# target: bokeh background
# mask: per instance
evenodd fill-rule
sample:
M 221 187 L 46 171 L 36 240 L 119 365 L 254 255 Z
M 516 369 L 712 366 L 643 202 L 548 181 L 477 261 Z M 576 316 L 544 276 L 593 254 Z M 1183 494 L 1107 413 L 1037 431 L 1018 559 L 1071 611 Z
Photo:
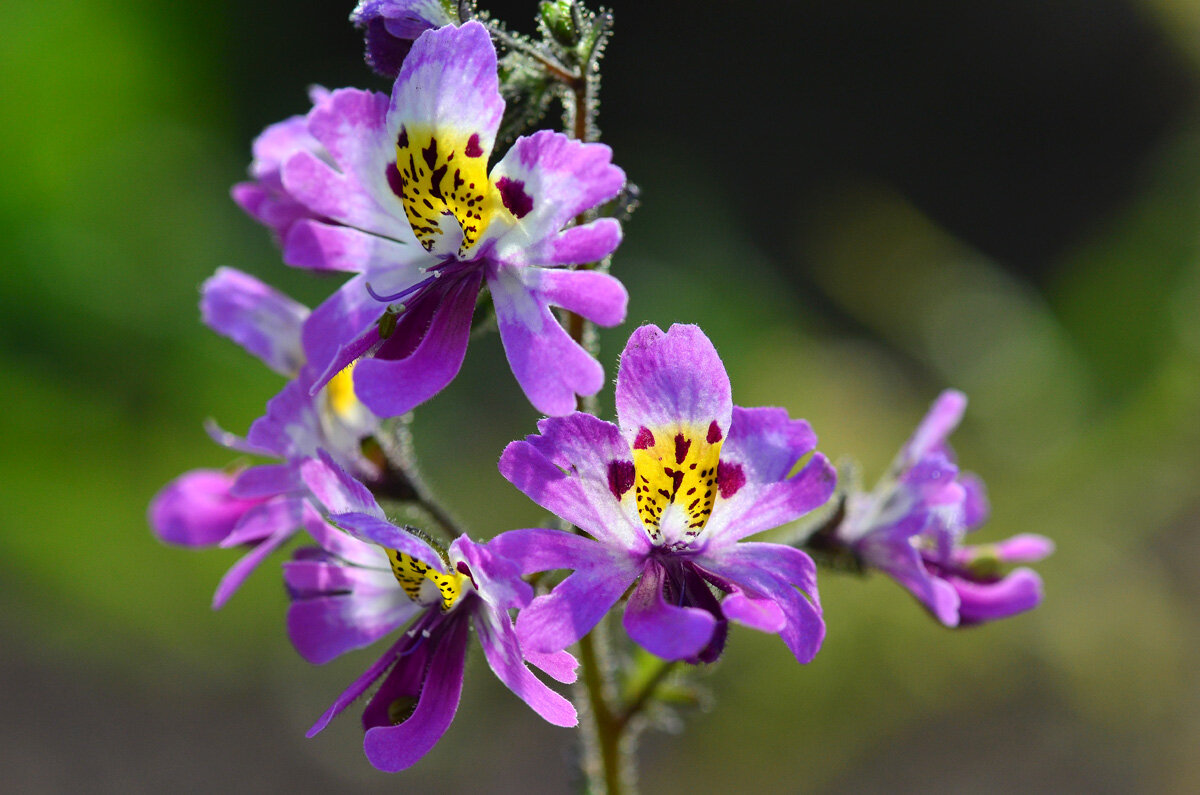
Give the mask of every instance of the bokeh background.
M 627 333 L 639 323 L 700 322 L 725 358 L 740 405 L 778 404 L 811 421 L 830 457 L 854 456 L 876 478 L 940 389 L 956 385 L 972 397 L 967 419 L 955 438 L 961 461 L 988 482 L 995 510 L 980 539 L 1033 531 L 1054 537 L 1059 551 L 1042 565 L 1047 603 L 1026 616 L 969 631 L 944 631 L 890 580 L 827 574 L 821 579 L 829 636 L 814 663 L 800 668 L 777 639 L 735 630 L 723 660 L 697 677 L 712 697 L 642 743 L 645 791 L 888 792 L 1200 792 L 1200 248 L 1200 4 L 1189 0 L 846 0 L 768 4 L 615 3 L 617 33 L 605 64 L 600 126 L 644 198 L 612 267 L 632 293 L 628 324 L 601 337 L 610 374 Z M 432 786 L 503 792 L 568 790 L 574 734 L 539 722 L 472 658 L 462 709 L 444 741 L 412 772 L 389 778 L 364 762 L 354 710 L 314 741 L 303 731 L 376 655 L 372 649 L 317 669 L 300 662 L 282 633 L 285 595 L 270 563 L 218 614 L 207 605 L 235 551 L 192 552 L 160 546 L 145 524 L 145 504 L 180 471 L 230 462 L 200 428 L 207 416 L 242 433 L 282 383 L 239 349 L 199 326 L 196 288 L 218 265 L 236 265 L 314 304 L 335 284 L 284 268 L 267 234 L 239 212 L 226 192 L 244 174 L 252 139 L 265 125 L 306 109 L 306 85 L 386 87 L 363 68 L 347 2 L 76 0 L 68 4 L 12 0 L 1 4 L 0 236 L 0 765 L 8 791 L 410 791 Z M 415 433 L 430 481 L 478 537 L 541 522 L 540 512 L 494 471 L 503 444 L 532 431 L 536 418 L 507 371 L 495 336 L 473 342 L 461 377 L 416 416 Z M 533 1 L 485 4 L 519 30 L 532 30 Z

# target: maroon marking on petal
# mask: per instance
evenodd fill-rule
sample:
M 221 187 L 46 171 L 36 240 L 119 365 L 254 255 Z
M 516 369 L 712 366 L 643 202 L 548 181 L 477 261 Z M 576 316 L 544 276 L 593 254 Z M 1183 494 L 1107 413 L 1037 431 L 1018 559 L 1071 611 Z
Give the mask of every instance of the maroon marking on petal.
M 633 462 L 629 461 L 613 461 L 609 463 L 608 474 L 608 486 L 618 501 L 628 489 L 633 486 L 635 478 L 635 471 Z
M 671 498 L 673 501 L 681 485 L 684 474 L 682 471 L 668 470 L 664 469 L 664 472 L 667 472 L 672 479 L 673 483 Z
M 647 428 L 643 426 L 639 430 L 633 446 L 634 449 L 644 449 L 649 448 L 655 445 L 655 440 L 651 431 Z
M 386 179 L 389 186 L 393 193 L 399 197 L 403 196 L 404 181 L 395 163 L 390 163 L 385 170 Z
M 397 139 L 397 146 L 401 148 L 408 147 L 409 141 L 406 128 L 402 126 Z
M 717 469 L 717 483 L 720 496 L 727 499 L 731 497 L 746 484 L 746 477 L 740 464 L 730 464 L 720 460 Z
M 474 587 L 478 588 L 478 583 L 476 582 L 468 564 L 464 561 L 459 561 L 456 566 L 457 571 L 470 579 Z
M 524 190 L 525 182 L 518 180 L 512 180 L 506 177 L 501 177 L 496 183 L 496 187 L 500 191 L 503 204 L 516 218 L 520 219 L 529 213 L 533 208 L 533 199 Z
M 469 157 L 479 157 L 483 155 L 483 151 L 480 145 L 480 138 L 478 133 L 473 133 L 470 137 L 464 150 L 464 154 Z
M 709 444 L 713 444 L 721 440 L 723 436 L 720 428 L 715 420 L 713 420 L 708 430 L 706 439 Z
M 431 138 L 429 146 L 421 151 L 424 160 L 430 170 L 433 170 L 437 161 L 437 142 L 436 138 Z
M 677 464 L 682 464 L 686 457 L 692 440 L 686 438 L 682 433 L 678 433 L 675 437 L 675 456 Z
M 441 201 L 446 201 L 441 189 L 441 183 L 447 172 L 448 166 L 444 165 L 439 168 L 433 170 L 431 176 L 430 194 Z

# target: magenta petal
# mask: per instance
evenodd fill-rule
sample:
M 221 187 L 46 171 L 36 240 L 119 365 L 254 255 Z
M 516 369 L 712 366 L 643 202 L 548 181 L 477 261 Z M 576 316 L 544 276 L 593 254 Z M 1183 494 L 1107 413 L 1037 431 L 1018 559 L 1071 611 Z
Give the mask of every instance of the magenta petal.
M 319 550 L 310 547 L 296 550 L 297 557 L 283 564 L 284 582 L 291 597 L 295 600 L 365 589 L 384 590 L 394 590 L 395 584 L 394 576 L 382 568 L 366 568 L 356 565 L 345 565 L 342 561 L 333 562 Z M 378 567 L 384 565 L 384 552 L 371 546 L 376 558 L 374 562 Z
M 573 477 L 557 467 L 528 442 L 518 441 L 509 444 L 503 452 L 499 464 L 501 474 L 535 502 L 547 510 L 590 533 L 597 529 L 603 535 L 605 527 L 602 516 L 590 500 L 584 483 L 577 477 Z
M 303 524 L 306 514 L 306 504 L 303 498 L 296 497 L 280 496 L 256 506 L 245 514 L 230 534 L 220 542 L 220 546 L 226 548 L 244 544 L 256 543 L 275 534 L 281 529 L 295 531 Z
M 605 565 L 611 553 L 595 541 L 576 534 L 559 530 L 539 528 L 505 531 L 487 543 L 486 547 L 495 556 L 510 561 L 522 575 L 557 569 L 575 569 Z
M 226 537 L 247 512 L 260 503 L 261 499 L 240 499 L 230 494 L 235 476 L 221 470 L 201 469 L 183 474 L 166 485 L 152 500 L 148 512 L 149 523 L 158 537 L 168 543 L 194 547 L 214 545 Z
M 530 664 L 535 666 L 557 681 L 567 684 L 574 683 L 578 679 L 577 669 L 579 664 L 575 657 L 565 651 L 546 653 L 538 652 L 523 648 L 522 652 L 525 658 Z
M 304 598 L 292 603 L 287 612 L 287 631 L 292 644 L 304 659 L 313 664 L 323 664 L 346 652 L 366 646 L 395 631 L 421 609 L 397 589 L 372 593 L 365 589 L 345 594 Z M 359 574 L 359 578 L 382 575 L 391 578 L 391 572 L 374 572 L 370 574 Z
M 714 421 L 724 437 L 729 432 L 732 412 L 731 387 L 726 371 L 712 344 L 697 326 L 675 324 L 665 333 L 653 325 L 642 326 L 633 332 L 622 354 L 616 387 L 616 405 L 620 428 L 631 446 L 640 429 L 672 427 L 684 423 L 707 429 Z
M 272 452 L 275 457 L 292 459 L 299 455 L 313 455 L 319 443 L 319 421 L 313 401 L 307 393 L 307 378 L 301 377 L 288 382 L 283 389 L 268 401 L 266 413 L 252 423 L 246 438 L 252 445 Z M 290 467 L 285 464 L 278 466 L 275 470 L 256 468 L 252 475 L 247 475 L 244 482 L 239 482 L 237 489 L 273 490 L 277 493 L 299 487 L 299 482 L 294 480 Z M 272 471 L 285 481 L 271 482 Z
M 546 264 L 562 265 L 598 262 L 616 249 L 622 238 L 621 225 L 613 218 L 602 218 L 584 225 L 568 228 L 553 239 L 546 256 Z
M 343 514 L 331 514 L 329 518 L 331 522 L 359 540 L 402 552 L 411 556 L 425 563 L 441 573 L 446 573 L 445 566 L 437 552 L 420 538 L 397 527 L 385 519 L 362 513 L 347 513 Z
M 587 414 L 577 412 L 565 417 L 548 418 L 539 422 L 540 435 L 530 435 L 526 440 L 510 443 L 502 455 L 499 464 L 501 474 L 542 507 L 580 527 L 596 538 L 630 550 L 643 551 L 648 547 L 648 537 L 640 523 L 625 512 L 609 485 L 609 470 L 613 463 L 630 461 L 631 452 L 616 426 Z
M 584 143 L 557 132 L 542 129 L 530 136 L 519 138 L 491 172 L 492 184 L 519 184 L 524 202 L 515 214 L 501 213 L 488 231 L 488 236 L 495 236 L 496 257 L 507 262 L 538 265 L 554 263 L 557 234 L 577 216 L 617 195 L 625 183 L 625 176 L 621 169 L 611 164 L 611 150 L 604 144 Z M 597 260 L 610 253 L 610 249 L 601 253 Z
M 711 613 L 699 608 L 673 606 L 664 600 L 663 591 L 665 571 L 659 563 L 651 561 L 646 564 L 640 581 L 630 597 L 624 613 L 623 624 L 630 637 L 648 651 L 666 660 L 686 660 L 696 658 L 709 643 L 717 626 L 717 621 Z
M 304 483 L 314 495 L 331 514 L 361 513 L 380 518 L 384 516 L 370 491 L 335 462 L 325 451 L 320 450 L 318 459 L 308 459 L 301 464 L 300 471 Z
M 733 591 L 721 603 L 722 612 L 729 619 L 760 631 L 775 634 L 783 630 L 786 625 L 787 620 L 783 612 L 773 599 L 752 597 L 740 591 Z
M 479 22 L 470 21 L 460 27 L 449 26 L 422 34 L 406 57 L 393 89 L 387 114 L 390 128 L 397 135 L 402 127 L 423 130 L 442 130 L 466 140 L 475 134 L 482 158 L 489 157 L 505 106 L 499 91 L 496 54 L 487 31 Z
M 272 230 L 277 238 L 281 238 L 292 223 L 301 218 L 308 217 L 312 214 L 304 205 L 288 194 L 283 185 L 280 172 L 283 162 L 296 152 L 304 151 L 315 152 L 320 151 L 320 145 L 308 132 L 307 120 L 301 116 L 294 116 L 266 128 L 253 143 L 253 161 L 250 168 L 250 175 L 255 181 L 234 185 L 230 195 L 247 213 Z M 323 101 L 326 95 L 320 90 L 313 90 L 312 97 L 314 104 Z
M 302 329 L 302 339 L 309 365 L 315 370 L 324 370 L 337 358 L 339 351 L 370 330 L 386 309 L 386 305 L 372 298 L 366 288 L 367 276 L 359 275 L 350 279 L 312 312 Z
M 293 468 L 286 464 L 271 464 L 251 467 L 241 472 L 230 490 L 233 495 L 246 499 L 270 497 L 296 490 L 300 483 Z
M 958 477 L 958 482 L 963 490 L 963 523 L 967 531 L 973 530 L 984 522 L 990 514 L 990 509 L 985 486 L 982 480 L 971 473 L 963 473 Z
M 1037 607 L 1043 599 L 1042 580 L 1037 573 L 1029 569 L 1023 568 L 1012 571 L 1005 579 L 992 583 L 977 583 L 954 577 L 947 578 L 961 600 L 959 611 L 960 625 L 970 625 L 1008 617 Z
M 416 708 L 410 717 L 396 726 L 377 726 L 367 730 L 364 740 L 364 749 L 371 765 L 386 772 L 396 772 L 409 768 L 428 753 L 449 727 L 460 700 L 465 662 L 468 621 L 457 620 L 437 639 L 437 644 L 433 651 Z
M 284 242 L 283 257 L 285 263 L 292 266 L 311 270 L 359 273 L 366 271 L 372 263 L 389 261 L 390 256 L 404 257 L 411 249 L 389 239 L 366 233 L 354 228 L 311 220 L 303 220 L 291 226 Z
M 995 547 L 1000 560 L 1006 563 L 1028 563 L 1040 561 L 1054 552 L 1055 544 L 1051 539 L 1037 534 L 1019 534 L 996 544 Z
M 364 731 L 380 726 L 384 727 L 395 725 L 398 716 L 394 715 L 391 708 L 393 703 L 401 698 L 414 708 L 428 673 L 429 663 L 433 653 L 444 634 L 425 636 L 422 632 L 433 626 L 436 619 L 432 614 L 428 613 L 415 621 L 404 634 L 403 647 L 394 666 L 369 700 L 361 715 L 361 724 Z
M 914 549 L 911 557 L 916 557 L 917 561 L 913 562 L 908 554 L 896 554 L 890 563 L 877 566 L 916 597 L 939 622 L 948 627 L 957 626 L 960 622 L 960 597 L 955 587 L 945 579 L 931 575 L 920 561 Z
M 310 536 L 320 545 L 323 550 L 346 562 L 358 567 L 379 568 L 386 566 L 384 553 L 377 545 L 361 541 L 329 524 L 315 509 L 310 506 L 304 525 Z
M 305 359 L 300 343 L 301 326 L 310 313 L 307 308 L 258 280 L 233 268 L 222 267 L 202 285 L 201 316 L 206 325 L 237 343 L 278 373 L 289 377 L 298 373 Z
M 204 429 L 210 439 L 220 446 L 250 455 L 255 455 L 269 457 L 279 455 L 273 450 L 252 444 L 246 440 L 220 427 L 212 418 L 205 420 Z
M 955 590 L 944 580 L 930 574 L 910 539 L 926 525 L 926 512 L 918 509 L 886 528 L 881 528 L 863 537 L 857 544 L 859 553 L 870 566 L 886 573 L 916 597 L 941 624 L 952 627 L 959 623 L 959 598 Z
M 601 326 L 612 327 L 625 321 L 628 295 L 622 283 L 609 274 L 590 270 L 532 269 L 537 275 L 536 288 L 541 300 L 551 306 L 556 306 L 576 313 Z
M 419 344 L 408 355 L 398 359 L 373 358 L 361 360 L 354 371 L 354 389 L 361 402 L 379 417 L 393 417 L 406 413 L 430 398 L 443 388 L 457 375 L 466 352 L 472 316 L 482 277 L 481 273 L 473 272 L 458 279 L 446 292 Z
M 731 428 L 721 451 L 721 461 L 735 462 L 742 466 L 751 482 L 770 483 L 785 480 L 797 462 L 816 447 L 817 438 L 808 421 L 791 419 L 784 409 L 769 407 L 746 408 L 733 407 Z
M 639 569 L 635 561 L 630 560 L 624 567 L 598 566 L 594 568 L 577 570 L 556 586 L 551 593 L 535 598 L 532 603 L 518 614 L 517 631 L 522 648 L 547 653 L 559 651 L 573 644 L 590 631 L 617 601 L 637 576 Z
M 533 598 L 533 588 L 520 578 L 522 573 L 516 562 L 502 555 L 497 555 L 493 547 L 478 544 L 470 540 L 465 534 L 453 540 L 449 549 L 449 557 L 459 572 L 468 573 L 475 588 L 484 601 L 493 606 L 505 609 L 525 607 Z
M 800 472 L 792 478 L 780 482 L 764 484 L 751 483 L 744 486 L 728 501 L 718 502 L 705 533 L 712 542 L 729 543 L 759 532 L 781 526 L 796 519 L 828 501 L 832 495 L 836 484 L 836 470 L 823 454 L 817 452 Z
M 812 558 L 803 551 L 786 545 L 761 542 L 742 542 L 735 547 L 738 560 L 755 562 L 770 569 L 780 578 L 798 588 L 816 605 L 820 606 L 817 579 L 817 568 Z
M 554 725 L 568 727 L 577 725 L 578 721 L 576 711 L 569 701 L 548 687 L 529 671 L 525 664 L 510 617 L 486 604 L 481 604 L 474 614 L 476 630 L 488 664 L 503 683 L 543 718 Z
M 738 589 L 755 598 L 768 598 L 778 605 L 787 621 L 779 634 L 799 662 L 806 663 L 814 658 L 825 636 L 825 627 L 815 589 L 802 594 L 796 586 L 807 587 L 810 566 L 795 559 L 780 566 L 775 544 L 742 544 L 721 550 L 716 554 L 702 556 L 697 563 L 730 583 Z
M 547 415 L 560 416 L 571 413 L 576 407 L 576 395 L 591 395 L 599 391 L 604 381 L 603 368 L 559 323 L 550 310 L 548 297 L 541 292 L 545 270 L 500 264 L 487 276 L 501 337 L 513 374 L 534 407 Z M 561 279 L 551 279 L 549 286 L 570 300 L 585 303 L 578 295 L 568 295 Z
M 457 6 L 438 0 L 361 0 L 350 17 L 355 26 L 365 30 L 367 64 L 375 71 L 387 77 L 395 78 L 415 39 L 426 30 L 458 23 Z
M 219 583 L 212 600 L 212 609 L 216 610 L 222 608 L 253 571 L 260 564 L 284 542 L 293 535 L 293 530 L 282 528 L 253 548 L 228 570 Z
M 395 161 L 395 137 L 388 132 L 386 116 L 388 98 L 382 94 L 346 88 L 333 91 L 311 110 L 307 118 L 309 130 L 327 150 L 325 156 L 306 151 L 296 152 L 284 161 L 281 170 L 282 182 L 287 192 L 311 210 L 313 215 L 328 218 L 370 233 L 405 241 L 412 240 L 411 229 L 404 215 L 399 198 L 391 191 L 386 178 L 386 167 Z
M 335 701 L 308 731 L 306 737 L 311 738 L 321 731 L 339 714 L 348 706 L 360 697 L 392 664 L 400 654 L 402 649 L 410 639 L 406 636 L 401 636 L 397 642 L 390 648 L 349 687 Z
M 910 465 L 941 448 L 952 431 L 957 427 L 965 411 L 967 400 L 964 394 L 956 390 L 945 390 L 938 397 L 912 436 L 901 451 L 902 460 Z

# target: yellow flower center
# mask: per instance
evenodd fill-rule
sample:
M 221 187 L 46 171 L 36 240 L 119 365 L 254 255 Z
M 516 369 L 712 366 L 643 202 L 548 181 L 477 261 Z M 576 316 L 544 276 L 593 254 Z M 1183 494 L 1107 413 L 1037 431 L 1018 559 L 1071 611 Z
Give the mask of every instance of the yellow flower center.
M 633 449 L 636 500 L 639 516 L 654 541 L 663 541 L 663 516 L 673 504 L 682 512 L 680 527 L 675 528 L 671 535 L 678 535 L 681 529 L 683 538 L 690 539 L 698 535 L 708 521 L 718 492 L 717 474 L 720 452 L 723 441 L 719 432 L 683 425 L 672 427 L 640 430 Z M 684 540 L 677 537 L 670 540 Z
M 329 408 L 335 416 L 344 421 L 348 421 L 354 417 L 360 405 L 354 392 L 352 374 L 355 362 L 351 364 L 336 374 L 325 386 L 326 397 Z
M 465 136 L 450 130 L 430 130 L 402 128 L 398 138 L 396 167 L 399 185 L 391 185 L 400 197 L 408 220 L 417 238 L 427 250 L 432 250 L 444 232 L 441 226 L 444 215 L 452 216 L 461 228 L 463 236 L 458 252 L 460 256 L 470 249 L 488 227 L 500 199 L 488 180 L 486 152 L 481 148 L 478 134 Z
M 426 564 L 405 553 L 390 549 L 386 549 L 394 575 L 402 588 L 412 601 L 426 606 L 439 603 L 443 612 L 450 611 L 462 594 L 463 585 L 467 577 L 453 570 L 447 574 L 439 573 Z

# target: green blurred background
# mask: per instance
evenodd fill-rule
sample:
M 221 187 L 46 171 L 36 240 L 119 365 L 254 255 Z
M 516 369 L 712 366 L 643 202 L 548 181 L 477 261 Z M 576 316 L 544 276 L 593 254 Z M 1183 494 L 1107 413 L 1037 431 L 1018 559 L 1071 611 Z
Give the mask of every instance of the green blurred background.
M 629 323 L 601 335 L 607 371 L 637 323 L 700 322 L 723 355 L 740 405 L 777 404 L 811 421 L 831 458 L 855 456 L 875 479 L 940 389 L 956 385 L 972 402 L 955 442 L 963 464 L 987 480 L 995 509 L 982 540 L 1035 531 L 1055 538 L 1059 551 L 1042 565 L 1047 603 L 1033 614 L 966 632 L 940 629 L 890 580 L 822 576 L 829 635 L 815 662 L 800 668 L 776 639 L 737 629 L 721 662 L 697 677 L 712 698 L 642 743 L 645 791 L 886 792 L 1200 792 L 1200 248 L 1200 3 L 1187 1 L 817 2 L 680 6 L 616 1 L 617 32 L 606 63 L 601 127 L 644 199 L 612 268 L 631 290 Z M 374 772 L 362 756 L 355 710 L 313 741 L 303 731 L 376 655 L 372 649 L 317 669 L 300 662 L 283 635 L 284 594 L 271 563 L 217 614 L 207 608 L 216 581 L 239 553 L 164 548 L 145 526 L 147 500 L 180 471 L 229 463 L 200 428 L 206 416 L 242 433 L 282 383 L 233 345 L 199 326 L 196 288 L 219 265 L 239 266 L 313 304 L 336 285 L 283 267 L 269 238 L 227 199 L 261 127 L 306 109 L 306 85 L 386 87 L 364 69 L 348 3 L 73 0 L 69 5 L 13 0 L 0 5 L 2 75 L 0 221 L 6 255 L 0 280 L 0 766 L 10 791 L 412 790 L 432 786 L 518 792 L 568 789 L 574 734 L 542 724 L 472 658 L 462 709 L 444 741 L 415 769 L 395 778 Z M 495 336 L 473 341 L 462 375 L 416 417 L 415 434 L 431 482 L 477 537 L 542 522 L 540 512 L 494 471 L 503 444 L 532 431 L 536 416 L 513 383 Z M 533 1 L 486 4 L 517 29 L 532 29 Z

